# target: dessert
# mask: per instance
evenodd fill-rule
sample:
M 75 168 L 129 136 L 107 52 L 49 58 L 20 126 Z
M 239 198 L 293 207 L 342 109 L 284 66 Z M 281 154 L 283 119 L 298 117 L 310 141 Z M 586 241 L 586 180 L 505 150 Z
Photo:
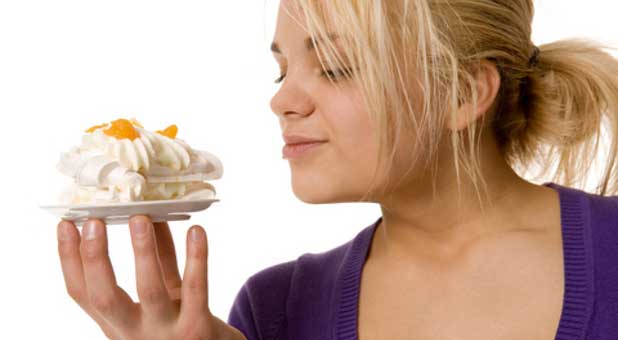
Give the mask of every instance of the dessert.
M 214 186 L 206 181 L 221 178 L 223 171 L 222 164 L 216 156 L 208 152 L 194 149 L 181 139 L 177 138 L 178 129 L 175 124 L 161 130 L 153 131 L 146 130 L 136 119 L 118 119 L 108 123 L 93 126 L 86 130 L 80 145 L 72 148 L 68 152 L 62 153 L 57 167 L 60 172 L 72 178 L 72 182 L 62 194 L 60 200 L 66 204 L 105 203 L 157 200 L 214 198 L 216 192 Z

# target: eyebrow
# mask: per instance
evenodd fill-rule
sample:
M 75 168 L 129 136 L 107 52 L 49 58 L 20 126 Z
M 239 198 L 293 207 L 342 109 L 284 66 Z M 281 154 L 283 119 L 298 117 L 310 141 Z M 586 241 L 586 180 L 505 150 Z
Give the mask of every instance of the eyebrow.
M 319 38 L 316 38 L 316 40 L 314 44 L 314 39 L 311 38 L 313 37 L 308 37 L 304 39 L 304 44 L 307 51 L 311 51 L 314 49 L 316 45 L 320 43 L 323 39 Z M 280 48 L 277 42 L 273 41 L 271 44 L 270 48 L 271 52 L 275 53 L 280 54 L 282 53 Z M 335 40 L 340 37 L 337 34 L 333 33 L 329 33 L 326 37 L 330 40 Z

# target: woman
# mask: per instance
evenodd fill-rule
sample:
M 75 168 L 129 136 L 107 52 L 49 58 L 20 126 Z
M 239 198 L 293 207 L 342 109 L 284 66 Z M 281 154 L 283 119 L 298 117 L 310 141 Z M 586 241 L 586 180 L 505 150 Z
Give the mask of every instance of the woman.
M 84 230 L 84 243 L 72 223 L 59 224 L 60 254 L 69 294 L 96 320 L 110 339 L 618 339 L 618 205 L 615 155 L 618 143 L 618 62 L 593 42 L 569 39 L 535 47 L 529 39 L 533 12 L 532 0 L 450 0 L 334 1 L 282 0 L 272 50 L 281 68 L 281 87 L 271 102 L 287 144 L 283 154 L 290 162 L 294 194 L 307 203 L 377 202 L 383 215 L 347 243 L 321 254 L 304 254 L 295 260 L 275 265 L 252 275 L 238 292 L 226 324 L 209 312 L 206 273 L 207 241 L 201 226 L 193 227 L 187 240 L 187 265 L 181 282 L 167 224 L 153 225 L 146 216 L 135 216 L 130 224 L 135 251 L 140 303 L 135 305 L 115 281 L 106 251 L 105 227 L 98 221 L 90 221 Z M 609 156 L 596 194 L 566 186 L 587 177 L 603 127 L 609 128 Z M 536 185 L 523 179 L 515 171 L 527 172 L 540 164 L 540 175 L 550 174 L 564 183 Z

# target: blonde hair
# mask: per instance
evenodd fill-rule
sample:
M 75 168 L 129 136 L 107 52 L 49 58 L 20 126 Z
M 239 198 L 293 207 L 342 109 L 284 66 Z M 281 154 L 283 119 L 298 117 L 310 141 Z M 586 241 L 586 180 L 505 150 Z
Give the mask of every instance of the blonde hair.
M 597 153 L 603 127 L 607 127 L 610 139 L 608 155 L 617 155 L 618 148 L 618 60 L 602 50 L 605 46 L 593 41 L 581 39 L 567 39 L 541 45 L 538 64 L 530 67 L 529 61 L 535 47 L 531 40 L 531 23 L 534 12 L 532 0 L 396 0 L 390 1 L 290 0 L 295 13 L 302 13 L 303 20 L 297 20 L 314 40 L 319 59 L 323 67 L 345 68 L 345 61 L 353 61 L 358 72 L 353 77 L 361 90 L 367 108 L 378 129 L 376 135 L 379 151 L 376 173 L 391 170 L 401 132 L 414 131 L 415 145 L 407 145 L 416 164 L 423 157 L 425 167 L 432 165 L 435 173 L 438 145 L 445 132 L 445 122 L 455 120 L 457 107 L 463 102 L 471 102 L 476 108 L 476 99 L 474 71 L 483 59 L 493 61 L 500 72 L 501 83 L 498 95 L 490 111 L 462 131 L 449 131 L 458 185 L 462 170 L 470 177 L 480 200 L 480 187 L 487 189 L 480 173 L 478 154 L 480 131 L 487 125 L 495 135 L 500 152 L 511 167 L 527 172 L 534 163 L 540 166 L 539 177 L 552 173 L 552 180 L 570 186 L 586 177 Z M 618 192 L 617 165 L 614 157 L 609 157 L 596 192 L 602 195 Z M 331 32 L 339 33 L 338 42 L 343 48 L 339 51 L 330 37 Z M 422 98 L 412 98 L 411 88 L 421 89 Z M 550 169 L 557 162 L 556 169 Z

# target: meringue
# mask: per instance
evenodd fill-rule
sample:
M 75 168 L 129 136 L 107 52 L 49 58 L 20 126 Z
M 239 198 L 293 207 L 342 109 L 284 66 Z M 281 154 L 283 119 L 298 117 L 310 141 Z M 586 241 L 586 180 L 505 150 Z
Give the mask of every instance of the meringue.
M 153 200 L 214 198 L 216 192 L 214 186 L 206 181 L 220 178 L 223 173 L 222 162 L 213 154 L 205 151 L 192 149 L 185 141 L 176 137 L 178 130 L 175 124 L 155 132 L 146 130 L 136 119 L 118 119 L 109 123 L 94 126 L 86 130 L 80 145 L 73 147 L 68 151 L 61 154 L 57 169 L 66 176 L 70 177 L 74 180 L 61 195 L 60 199 L 63 203 L 70 204 L 123 202 Z

